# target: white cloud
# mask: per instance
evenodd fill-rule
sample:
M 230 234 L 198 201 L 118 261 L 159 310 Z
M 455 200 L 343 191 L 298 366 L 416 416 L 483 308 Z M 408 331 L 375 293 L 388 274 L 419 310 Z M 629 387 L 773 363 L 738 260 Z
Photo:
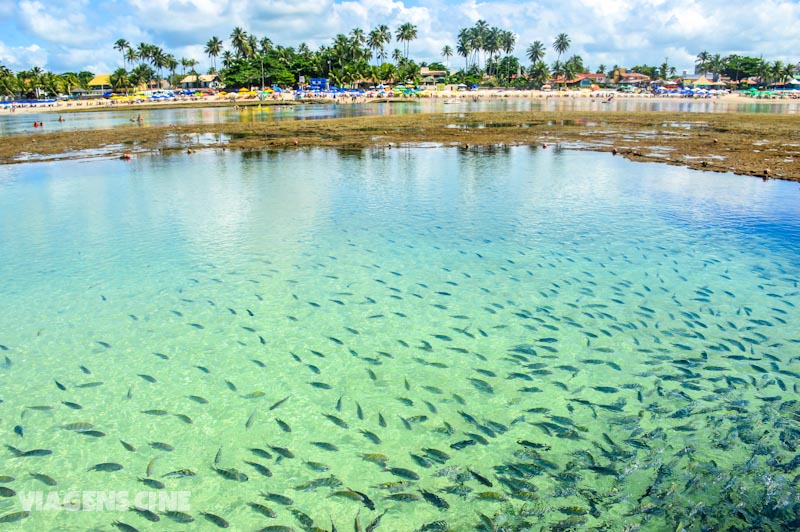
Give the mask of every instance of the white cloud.
M 40 0 L 20 0 L 15 9 L 9 0 L 0 0 L 0 15 L 13 9 L 19 24 L 13 24 L 14 16 L 0 18 L 0 32 L 6 44 L 6 57 L 15 49 L 15 58 L 36 56 L 28 47 L 39 45 L 38 56 L 55 61 L 51 68 L 78 70 L 89 65 L 115 67 L 122 62 L 112 46 L 116 38 L 126 38 L 133 44 L 151 42 L 178 56 L 195 57 L 203 67 L 209 62 L 201 48 L 210 37 L 216 35 L 229 47 L 229 35 L 236 25 L 259 37 L 267 36 L 275 43 L 293 47 L 304 41 L 313 48 L 326 44 L 338 33 L 348 33 L 355 27 L 368 31 L 381 23 L 389 26 L 393 32 L 402 22 L 411 22 L 418 27 L 418 38 L 409 44 L 412 58 L 427 61 L 441 60 L 439 53 L 444 44 L 454 45 L 458 31 L 480 19 L 518 34 L 515 54 L 526 63 L 525 50 L 535 39 L 546 43 L 548 63 L 556 58 L 550 44 L 558 33 L 565 32 L 573 39 L 568 55 L 581 54 L 588 65 L 613 65 L 660 64 L 666 56 L 679 70 L 692 68 L 695 55 L 703 50 L 724 55 L 735 52 L 796 63 L 800 41 L 800 4 L 789 0 L 762 0 L 757 4 L 721 0 L 428 0 L 423 2 L 400 0 L 322 0 L 311 2 L 279 0 L 62 0 L 55 2 Z M 399 46 L 393 39 L 389 50 Z
M 0 63 L 15 71 L 26 69 L 36 65 L 42 66 L 46 64 L 48 59 L 47 51 L 34 44 L 26 47 L 8 46 L 0 41 Z
M 88 0 L 73 0 L 48 3 L 47 7 L 37 0 L 21 0 L 18 5 L 17 14 L 21 26 L 40 39 L 54 43 L 72 45 L 84 45 L 88 42 L 100 40 L 108 36 L 108 27 L 91 27 L 87 22 L 85 13 L 89 7 Z

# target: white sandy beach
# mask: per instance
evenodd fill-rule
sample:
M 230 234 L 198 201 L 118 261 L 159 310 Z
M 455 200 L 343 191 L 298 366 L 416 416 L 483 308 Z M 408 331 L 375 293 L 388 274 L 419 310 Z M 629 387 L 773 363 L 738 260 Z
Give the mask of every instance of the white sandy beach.
M 320 95 L 307 93 L 300 99 L 293 93 L 274 94 L 263 101 L 254 96 L 244 96 L 233 94 L 221 94 L 197 98 L 178 98 L 166 100 L 139 100 L 117 101 L 106 99 L 71 101 L 59 101 L 48 103 L 13 105 L 0 103 L 0 115 L 14 113 L 33 113 L 75 111 L 106 109 L 122 109 L 135 106 L 157 107 L 184 106 L 198 106 L 227 104 L 232 105 L 272 105 L 291 102 L 296 104 L 322 102 L 363 103 L 374 101 L 405 101 L 421 99 L 432 100 L 443 100 L 452 102 L 465 101 L 509 99 L 556 100 L 590 100 L 603 101 L 611 97 L 616 101 L 643 101 L 716 102 L 728 104 L 720 107 L 723 112 L 732 104 L 777 104 L 800 103 L 800 98 L 793 98 L 789 96 L 757 99 L 740 94 L 726 94 L 707 97 L 688 97 L 673 95 L 629 94 L 606 90 L 592 92 L 580 91 L 559 91 L 483 89 L 476 91 L 431 91 L 413 95 L 388 97 L 369 92 L 362 96 L 354 97 L 347 95 Z

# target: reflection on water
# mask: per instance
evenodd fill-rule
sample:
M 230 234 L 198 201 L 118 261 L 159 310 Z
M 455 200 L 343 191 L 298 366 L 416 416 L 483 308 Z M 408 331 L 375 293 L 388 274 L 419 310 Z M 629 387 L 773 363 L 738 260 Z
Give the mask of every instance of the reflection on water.
M 800 201 L 795 184 L 634 163 L 605 154 L 495 146 L 487 149 L 321 150 L 183 155 L 0 167 L 0 437 L 2 441 L 0 521 L 16 530 L 136 530 L 170 530 L 189 521 L 239 530 L 350 530 L 355 520 L 378 531 L 453 530 L 787 530 L 797 528 L 799 334 L 792 320 L 800 303 Z M 30 493 L 64 495 L 79 492 L 189 494 L 181 507 L 116 507 L 80 512 L 22 506 Z
M 121 109 L 63 114 L 66 122 L 58 123 L 56 115 L 51 113 L 19 114 L 0 113 L 0 135 L 9 135 L 122 127 L 141 127 L 130 119 L 141 113 L 145 125 L 177 125 L 222 123 L 235 121 L 248 122 L 260 122 L 276 120 L 304 120 L 423 113 L 452 113 L 498 111 L 605 111 L 610 112 L 655 111 L 697 113 L 725 112 L 796 114 L 800 108 L 800 103 L 769 104 L 765 103 L 729 103 L 719 100 L 684 100 L 617 98 L 611 102 L 593 98 L 562 97 L 553 95 L 545 99 L 499 98 L 482 98 L 475 101 L 468 97 L 452 101 L 423 99 L 397 102 L 379 102 L 328 104 L 311 104 L 243 107 L 239 112 L 231 106 L 188 109 L 151 109 L 140 111 L 127 111 Z M 45 127 L 33 128 L 33 122 L 45 123 Z

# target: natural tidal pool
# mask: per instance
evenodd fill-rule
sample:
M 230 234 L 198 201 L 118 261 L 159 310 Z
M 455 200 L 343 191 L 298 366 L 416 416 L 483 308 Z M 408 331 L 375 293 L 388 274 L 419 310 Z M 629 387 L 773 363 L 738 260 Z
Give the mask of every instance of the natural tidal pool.
M 433 531 L 456 530 L 787 530 L 799 527 L 800 405 L 797 398 L 800 373 L 800 186 L 790 183 L 631 162 L 608 154 L 516 147 L 500 149 L 416 148 L 351 152 L 313 149 L 271 153 L 204 152 L 164 157 L 23 164 L 0 167 L 0 517 L 1 530 L 59 531 L 112 530 L 340 530 Z

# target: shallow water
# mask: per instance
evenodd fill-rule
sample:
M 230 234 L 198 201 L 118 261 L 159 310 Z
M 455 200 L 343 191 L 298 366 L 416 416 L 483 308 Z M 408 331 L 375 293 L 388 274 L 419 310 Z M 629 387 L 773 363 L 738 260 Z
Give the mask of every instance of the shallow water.
M 324 529 L 350 530 L 357 515 L 364 527 L 386 510 L 378 530 L 564 530 L 572 526 L 617 530 L 782 529 L 798 516 L 796 447 L 800 442 L 797 396 L 800 332 L 791 324 L 800 300 L 800 191 L 796 184 L 631 162 L 605 154 L 519 148 L 478 150 L 428 149 L 217 154 L 28 164 L 0 167 L 0 425 L 4 445 L 0 474 L 18 495 L 0 498 L 0 519 L 21 510 L 25 494 L 156 491 L 138 480 L 148 475 L 166 484 L 161 493 L 190 492 L 187 512 L 197 521 L 187 529 L 215 529 L 200 511 L 220 515 L 237 531 L 282 524 L 301 531 L 299 510 Z M 34 510 L 4 530 L 112 530 L 115 519 L 142 530 L 174 530 L 179 525 L 166 514 L 155 524 L 130 511 Z M 405 481 L 402 471 L 420 476 L 395 490 L 415 499 L 424 490 L 442 499 L 395 501 L 383 483 Z M 229 480 L 211 469 L 216 468 L 247 473 L 247 482 Z M 278 516 L 267 519 L 247 504 L 267 504 Z M 291 507 L 264 498 L 261 492 L 291 497 Z M 120 464 L 119 471 L 86 471 L 100 463 Z M 51 488 L 28 474 L 43 473 L 58 481 Z M 180 469 L 197 473 L 189 478 L 163 477 Z M 45 456 L 15 456 L 36 449 L 53 450 Z M 246 461 L 270 468 L 269 478 Z
M 123 107 L 101 111 L 64 113 L 65 122 L 59 122 L 55 113 L 0 113 L 0 135 L 38 134 L 46 132 L 74 131 L 123 127 L 143 127 L 131 119 L 141 114 L 144 126 L 211 124 L 230 122 L 265 122 L 277 120 L 308 120 L 370 116 L 386 116 L 399 114 L 510 111 L 530 112 L 541 111 L 566 111 L 641 112 L 652 111 L 697 113 L 722 112 L 796 114 L 800 108 L 800 103 L 728 103 L 711 99 L 698 100 L 648 99 L 620 97 L 608 103 L 600 99 L 558 97 L 553 96 L 546 99 L 494 98 L 481 97 L 477 102 L 468 97 L 448 101 L 444 99 L 436 100 L 425 99 L 408 101 L 324 104 L 310 104 L 252 107 L 243 107 L 241 112 L 234 110 L 233 106 L 186 109 L 164 109 L 154 108 L 138 111 L 127 110 Z M 33 128 L 33 122 L 46 123 L 43 128 Z

